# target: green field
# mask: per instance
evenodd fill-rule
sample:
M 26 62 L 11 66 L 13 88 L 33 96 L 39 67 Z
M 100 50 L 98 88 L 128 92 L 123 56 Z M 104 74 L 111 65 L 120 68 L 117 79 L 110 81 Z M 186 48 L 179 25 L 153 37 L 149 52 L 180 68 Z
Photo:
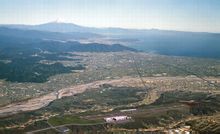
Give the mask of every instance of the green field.
M 51 125 L 55 126 L 67 124 L 71 124 L 82 125 L 89 124 L 93 125 L 91 124 L 103 123 L 103 120 L 91 120 L 83 119 L 77 116 L 73 115 L 66 115 L 62 116 L 59 116 L 50 118 L 48 121 Z
M 58 100 L 53 101 L 48 107 L 42 109 L 47 111 L 63 113 L 67 111 L 74 111 L 75 109 L 86 110 L 98 110 L 98 108 L 101 110 L 103 106 L 103 109 L 107 107 L 109 108 L 121 106 L 125 106 L 135 102 L 141 101 L 142 100 L 144 96 L 143 95 L 145 92 L 145 90 L 140 88 L 124 87 L 102 87 L 98 89 L 94 89 L 83 92 L 85 93 L 78 94 L 75 96 L 66 97 Z

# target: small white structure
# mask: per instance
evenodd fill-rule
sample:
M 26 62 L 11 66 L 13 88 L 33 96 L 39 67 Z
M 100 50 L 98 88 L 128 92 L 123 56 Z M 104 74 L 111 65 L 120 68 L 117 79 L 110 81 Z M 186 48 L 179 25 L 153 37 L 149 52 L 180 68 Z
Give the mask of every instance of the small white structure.
M 120 110 L 120 112 L 133 112 L 137 110 L 138 109 L 123 109 L 125 110 Z
M 131 117 L 125 116 L 116 116 L 112 117 L 108 117 L 103 119 L 108 123 L 113 123 L 120 122 L 127 121 L 131 119 Z

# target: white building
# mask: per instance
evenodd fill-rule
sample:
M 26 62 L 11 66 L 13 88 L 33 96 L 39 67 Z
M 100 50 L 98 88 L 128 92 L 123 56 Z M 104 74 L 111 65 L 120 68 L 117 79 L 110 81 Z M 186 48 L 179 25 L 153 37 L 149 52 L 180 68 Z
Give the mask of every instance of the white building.
M 116 116 L 112 117 L 108 117 L 103 119 L 108 123 L 114 123 L 124 121 L 130 120 L 131 118 L 132 117 L 124 116 Z
M 120 110 L 120 112 L 133 112 L 137 110 L 138 109 L 123 109 L 125 110 Z

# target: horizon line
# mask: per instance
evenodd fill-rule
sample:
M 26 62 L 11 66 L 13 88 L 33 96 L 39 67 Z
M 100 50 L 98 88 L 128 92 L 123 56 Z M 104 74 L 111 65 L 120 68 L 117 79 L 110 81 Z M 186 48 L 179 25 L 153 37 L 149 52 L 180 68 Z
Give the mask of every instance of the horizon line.
M 147 30 L 153 30 L 166 31 L 181 32 L 199 33 L 205 33 L 216 34 L 220 34 L 220 30 L 219 32 L 203 31 L 194 31 L 186 30 L 170 29 L 154 28 L 138 28 L 122 27 L 107 27 L 109 26 L 104 27 L 88 26 L 83 25 L 71 22 L 54 20 L 53 21 L 49 21 L 47 22 L 34 24 L 16 23 L 0 23 L 0 28 L 2 24 L 3 25 L 16 25 L 31 26 L 35 26 L 47 24 L 51 23 L 70 24 L 82 27 L 90 28 L 105 29 L 116 29 L 131 30 L 138 30 L 142 31 Z

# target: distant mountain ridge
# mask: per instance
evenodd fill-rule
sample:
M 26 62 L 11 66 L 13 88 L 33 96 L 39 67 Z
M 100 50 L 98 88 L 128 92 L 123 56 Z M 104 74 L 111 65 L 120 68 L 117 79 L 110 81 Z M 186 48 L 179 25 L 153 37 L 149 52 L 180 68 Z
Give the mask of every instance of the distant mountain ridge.
M 95 39 L 90 42 L 96 42 L 104 44 L 110 43 L 114 44 L 114 42 L 121 44 L 143 51 L 156 53 L 166 55 L 198 57 L 212 58 L 216 58 L 220 59 L 220 33 L 195 32 L 175 31 L 169 30 L 147 29 L 141 29 L 143 30 L 135 29 L 113 28 L 98 28 L 86 27 L 70 23 L 52 22 L 38 25 L 0 25 L 0 27 L 12 28 L 16 29 L 27 30 L 31 30 L 47 32 L 51 32 L 52 35 L 47 35 L 48 37 L 54 39 L 56 36 L 56 39 L 68 40 L 71 38 L 76 39 L 74 40 L 84 39 L 89 42 L 91 41 L 86 39 Z M 65 37 L 63 36 L 65 33 Z M 56 35 L 53 34 L 56 33 Z
M 18 48 L 22 50 L 34 50 L 35 48 L 39 48 L 46 51 L 59 52 L 108 52 L 129 51 L 138 51 L 134 49 L 118 44 L 114 44 L 110 45 L 95 43 L 91 43 L 83 44 L 76 41 L 59 41 L 59 39 L 69 38 L 71 39 L 73 35 L 69 34 L 48 32 L 39 31 L 31 30 L 24 30 L 16 29 L 4 28 L 0 28 L 0 53 L 2 49 L 3 50 L 13 48 Z
M 82 32 L 101 33 L 108 33 L 115 34 L 119 33 L 124 34 L 135 34 L 140 33 L 138 34 L 143 34 L 147 32 L 157 33 L 158 32 L 164 32 L 176 33 L 174 32 L 183 33 L 195 33 L 206 34 L 209 32 L 193 32 L 185 31 L 169 30 L 151 29 L 129 29 L 125 28 L 109 27 L 102 28 L 90 27 L 83 26 L 72 23 L 69 23 L 54 21 L 50 22 L 41 24 L 34 25 L 16 24 L 0 24 L 0 27 L 4 27 L 21 29 L 32 30 L 46 31 L 55 32 Z M 220 34 L 220 33 L 208 33 L 211 34 Z M 129 33 L 128 32 L 128 31 L 133 31 Z
M 69 23 L 64 23 L 54 22 L 50 22 L 48 23 L 37 25 L 30 27 L 29 28 L 31 29 L 43 31 L 58 32 L 91 32 L 88 30 L 86 30 L 86 27 L 83 27 L 75 24 Z
M 0 35 L 10 36 L 17 37 L 25 38 L 40 39 L 46 39 L 63 40 L 68 40 L 81 39 L 86 38 L 101 37 L 101 35 L 96 34 L 92 33 L 78 32 L 64 33 L 58 32 L 42 31 L 25 28 L 21 28 L 7 27 L 0 27 Z
M 42 31 L 57 32 L 67 33 L 74 32 L 88 32 L 92 31 L 87 29 L 94 29 L 92 28 L 86 27 L 77 25 L 72 23 L 64 23 L 58 22 L 54 21 L 56 22 L 50 22 L 42 24 L 36 25 L 31 25 L 15 24 L 6 24 L 0 25 L 2 27 L 14 28 L 18 29 L 29 30 L 35 30 Z

